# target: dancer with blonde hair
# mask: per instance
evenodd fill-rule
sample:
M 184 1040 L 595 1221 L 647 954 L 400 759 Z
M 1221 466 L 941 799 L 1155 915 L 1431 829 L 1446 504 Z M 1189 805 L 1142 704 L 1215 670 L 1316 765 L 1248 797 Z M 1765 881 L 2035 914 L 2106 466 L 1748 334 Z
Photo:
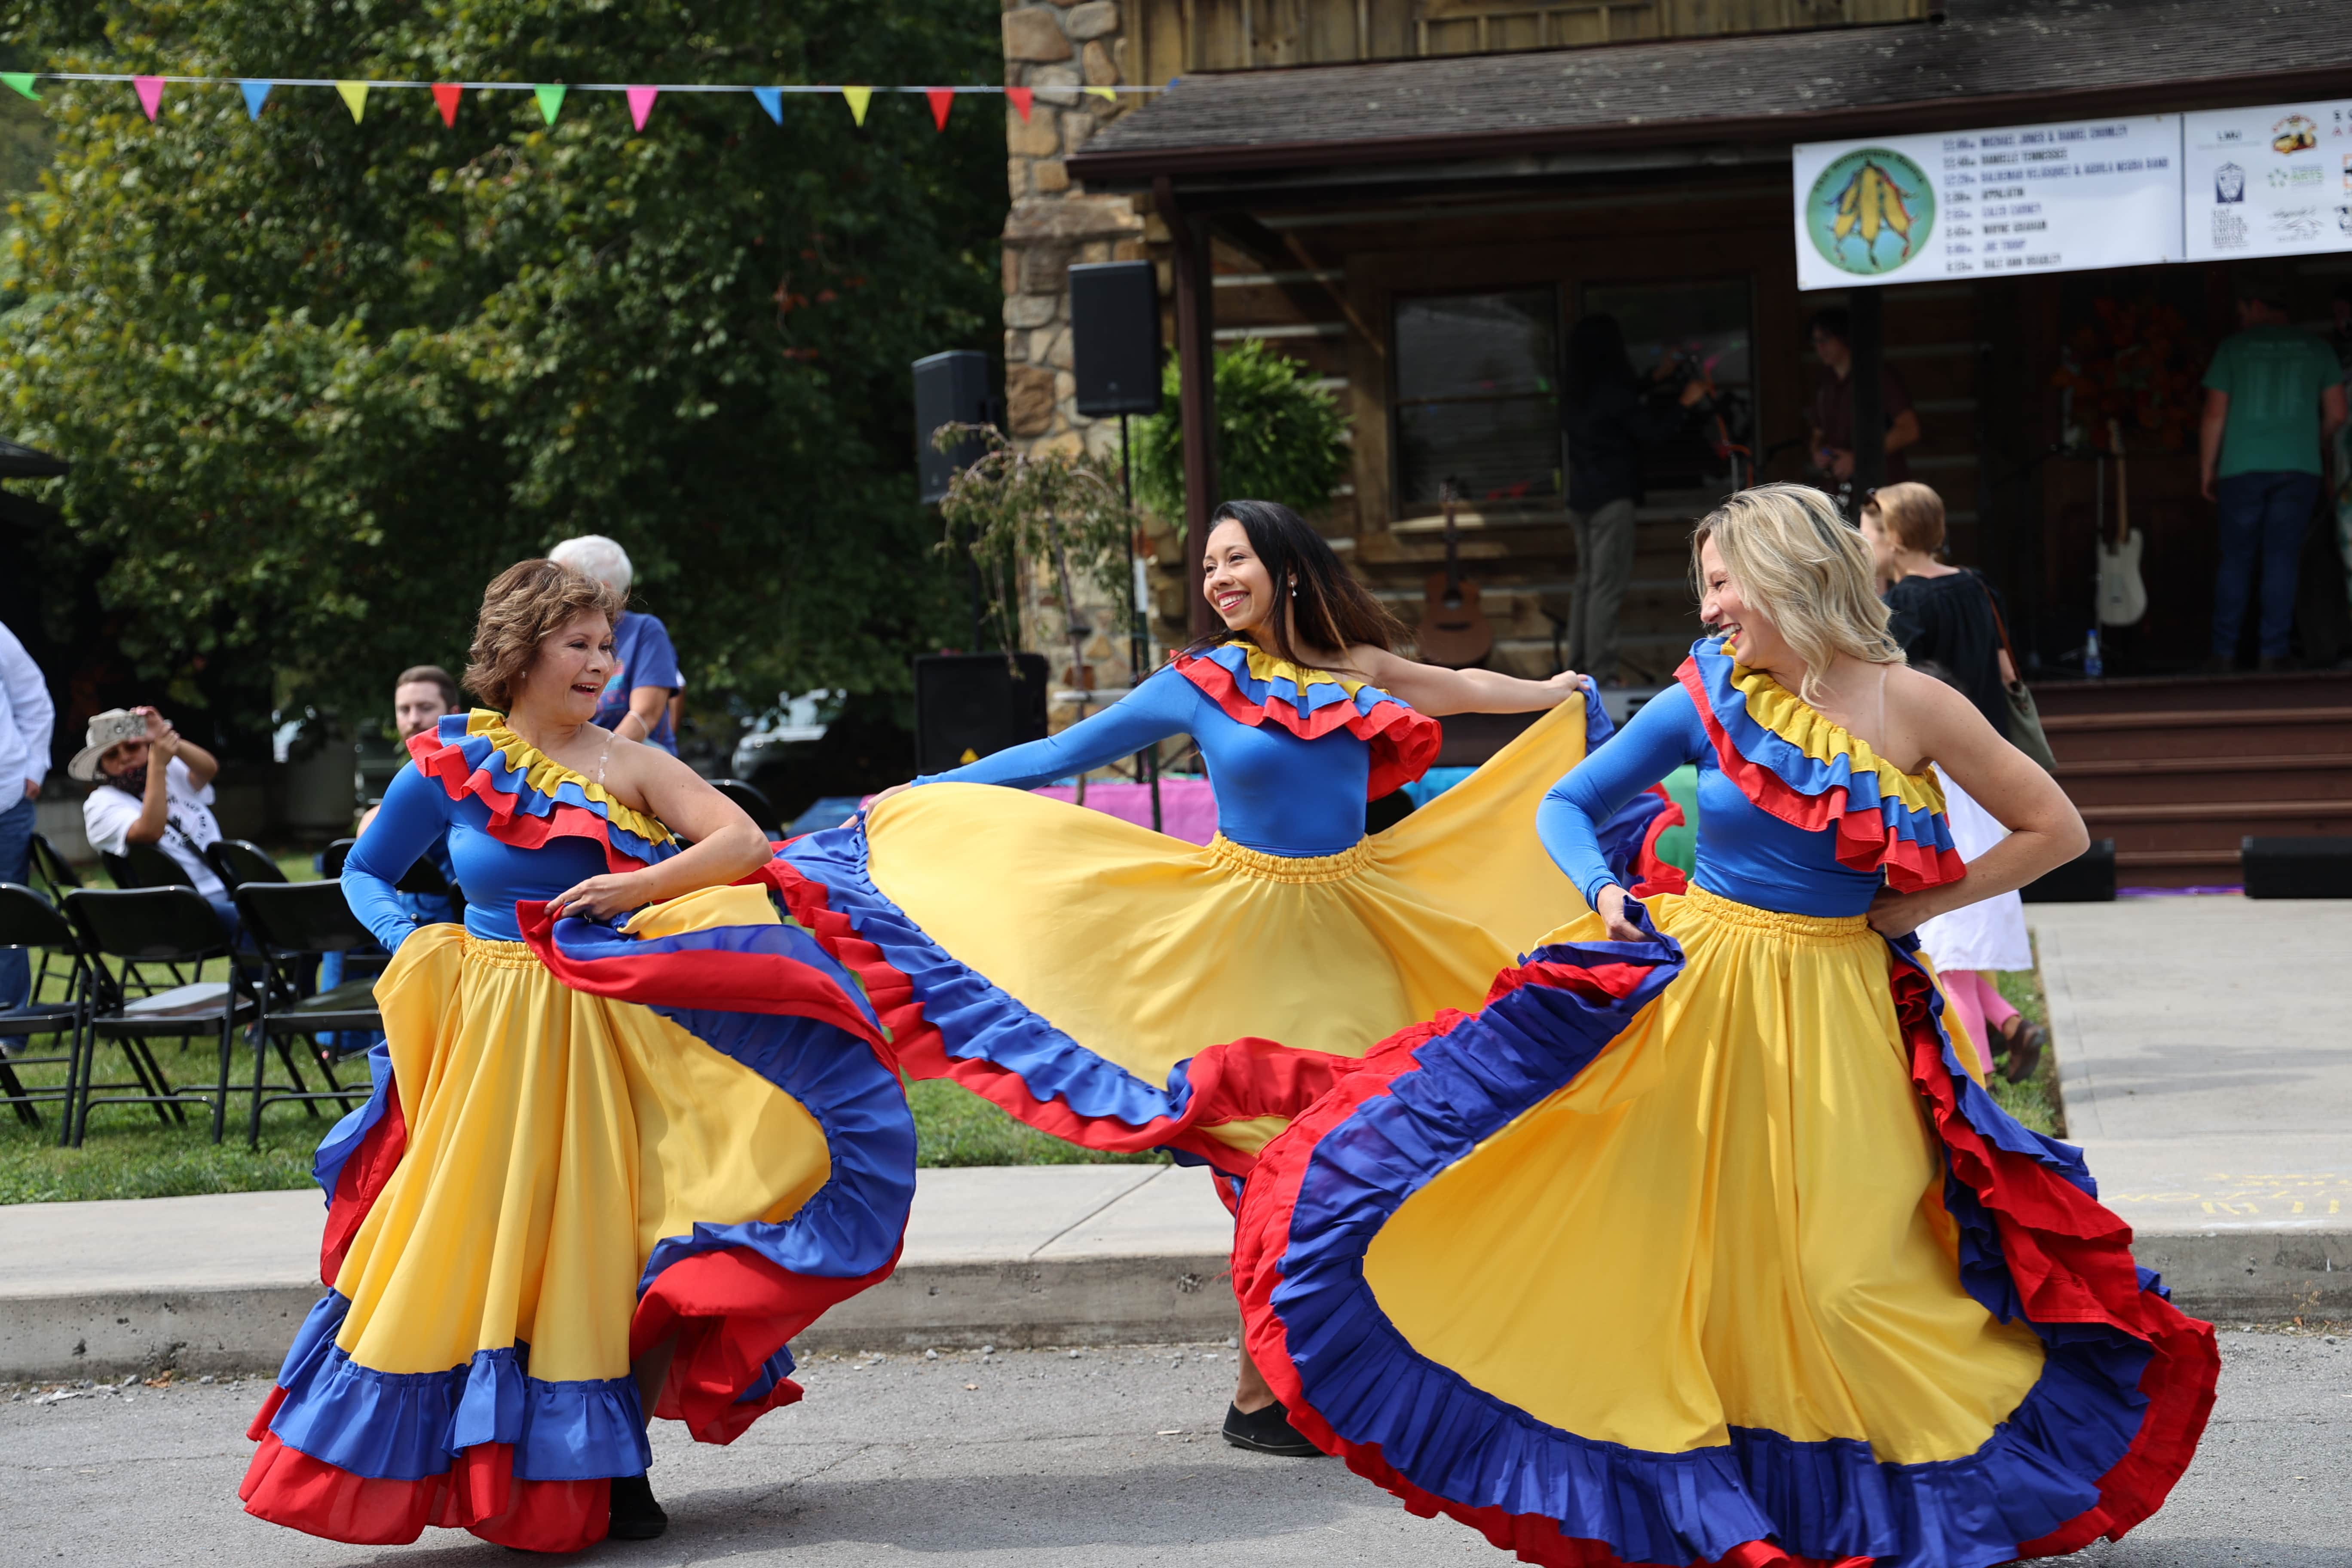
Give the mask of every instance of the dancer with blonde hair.
M 2130 1258 L 2127 1226 L 2095 1203 L 2080 1152 L 2023 1128 L 2000 1110 L 1951 1037 L 1910 933 L 1923 919 L 2014 888 L 2081 849 L 2084 826 L 2049 776 L 1998 737 L 1963 695 L 1902 665 L 1861 539 L 1818 490 L 1776 484 L 1737 494 L 1699 523 L 1692 556 L 1709 632 L 1664 692 L 1554 787 L 1538 817 L 1544 844 L 1593 908 L 1498 976 L 1484 1005 L 1392 1036 L 1265 1149 L 1244 1196 L 1234 1263 L 1250 1349 L 1302 1433 L 1426 1512 L 1445 1511 L 1529 1561 L 1580 1568 L 1696 1563 L 1741 1568 L 1968 1568 L 2067 1552 L 2147 1518 L 2188 1465 L 2210 1407 L 2218 1363 L 2210 1328 L 2179 1314 Z M 1634 899 L 1605 862 L 1597 828 L 1633 795 L 1687 762 L 1699 768 L 1697 865 L 1687 890 Z M 1943 819 L 1938 768 L 1962 781 L 2010 834 L 1964 868 Z

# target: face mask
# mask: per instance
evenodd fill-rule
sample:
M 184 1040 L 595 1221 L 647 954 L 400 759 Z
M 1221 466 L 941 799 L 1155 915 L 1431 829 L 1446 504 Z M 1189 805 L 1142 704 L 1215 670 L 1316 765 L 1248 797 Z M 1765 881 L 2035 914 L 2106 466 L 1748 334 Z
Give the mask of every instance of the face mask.
M 143 795 L 148 772 L 147 764 L 142 764 L 137 768 L 121 773 L 109 775 L 109 782 L 126 792 L 134 795 Z

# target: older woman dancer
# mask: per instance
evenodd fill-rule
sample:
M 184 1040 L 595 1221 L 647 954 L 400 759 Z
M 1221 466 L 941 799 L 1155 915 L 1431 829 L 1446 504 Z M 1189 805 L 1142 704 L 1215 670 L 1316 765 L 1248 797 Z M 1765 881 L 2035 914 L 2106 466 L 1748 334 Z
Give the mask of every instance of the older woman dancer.
M 799 1398 L 786 1341 L 829 1305 L 888 1274 L 912 1191 L 912 1124 L 872 1016 L 849 977 L 772 909 L 765 835 L 676 758 L 588 722 L 613 670 L 614 589 L 539 559 L 512 566 L 486 591 L 465 683 L 499 709 L 450 716 L 409 742 L 412 757 L 345 865 L 345 895 L 394 958 L 375 989 L 385 1022 L 373 1098 L 321 1145 L 317 1172 L 331 1199 L 321 1269 L 330 1290 L 303 1326 L 251 1434 L 260 1444 L 241 1491 L 250 1513 L 319 1535 L 366 1544 L 414 1541 L 426 1525 L 461 1528 L 509 1546 L 551 1552 L 660 1533 L 667 1521 L 646 1481 L 648 1416 L 681 1418 L 698 1439 L 725 1443 L 766 1410 Z M 422 925 L 396 900 L 393 883 L 444 833 L 468 900 L 465 925 Z
M 1903 667 L 1860 540 L 1819 491 L 1777 484 L 1737 494 L 1698 525 L 1693 552 L 1707 626 L 1672 688 L 1559 784 L 1542 805 L 1543 838 L 1595 909 L 1501 973 L 1483 1008 L 1416 1026 L 1381 1046 L 1265 1150 L 1244 1198 L 1234 1261 L 1251 1349 L 1303 1432 L 1425 1513 L 1445 1511 L 1530 1562 L 1579 1567 L 1700 1563 L 1745 1568 L 1969 1568 L 2066 1552 L 2146 1519 L 2188 1465 L 2210 1407 L 2218 1364 L 2210 1327 L 2185 1318 L 2132 1262 L 2125 1224 L 2096 1204 L 2079 1152 L 2011 1121 L 1953 1046 L 1909 934 L 1922 919 L 2012 889 L 2079 851 L 2085 834 L 2062 792 L 1955 690 Z M 1685 762 L 1699 767 L 1697 867 L 1688 891 L 1635 900 L 1604 860 L 1596 827 L 1633 794 Z M 1943 820 L 1937 769 L 1948 770 L 2011 831 L 1964 868 Z

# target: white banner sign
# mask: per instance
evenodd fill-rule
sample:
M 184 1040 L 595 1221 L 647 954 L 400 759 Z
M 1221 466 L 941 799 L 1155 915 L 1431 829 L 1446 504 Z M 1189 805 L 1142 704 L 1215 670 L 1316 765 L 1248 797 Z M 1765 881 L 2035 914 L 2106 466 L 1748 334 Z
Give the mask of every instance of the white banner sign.
M 1812 289 L 2145 265 L 2182 259 L 2179 116 L 2148 116 L 1853 142 L 1800 143 L 1793 149 L 1799 287 Z
M 2186 243 L 2189 259 L 2210 260 L 2352 250 L 2352 100 L 2191 113 L 2183 117 Z

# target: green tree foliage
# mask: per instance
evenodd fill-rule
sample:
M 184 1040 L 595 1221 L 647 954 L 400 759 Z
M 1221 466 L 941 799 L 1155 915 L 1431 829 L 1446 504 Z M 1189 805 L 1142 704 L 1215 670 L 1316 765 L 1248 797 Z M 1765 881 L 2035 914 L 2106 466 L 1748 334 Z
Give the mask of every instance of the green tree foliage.
M 391 673 L 420 659 L 460 661 L 482 584 L 502 566 L 581 531 L 618 537 L 637 562 L 639 601 L 668 621 L 698 700 L 731 689 L 761 701 L 783 687 L 900 688 L 908 652 L 954 633 L 960 581 L 914 497 L 908 363 L 992 337 L 1003 196 L 1002 129 L 993 101 L 962 98 L 943 135 L 919 96 L 878 94 L 861 131 L 836 95 L 785 96 L 780 127 L 746 94 L 665 94 L 638 134 L 620 94 L 572 92 L 550 127 L 530 91 L 468 91 L 450 129 L 424 90 L 374 92 L 359 124 L 331 89 L 279 87 L 253 122 L 235 86 L 171 87 L 152 126 L 128 85 L 49 82 L 42 87 L 56 152 L 42 194 L 17 204 L 11 310 L 0 324 L 0 399 L 8 434 L 76 462 L 50 496 L 70 525 L 53 548 L 108 561 L 102 589 L 125 647 L 152 677 L 260 664 L 275 673 L 275 698 L 375 712 Z M 19 62 L 37 68 L 524 82 L 981 82 L 1001 71 L 993 15 L 952 0 L 653 0 L 625 5 L 541 0 L 20 0 L 6 8 Z
M 1317 386 L 1307 366 L 1251 339 L 1215 355 L 1213 383 L 1216 409 L 1219 498 L 1276 500 L 1309 517 L 1322 510 L 1347 472 L 1346 421 L 1328 392 Z M 1171 355 L 1163 372 L 1163 410 L 1135 427 L 1135 475 L 1139 501 L 1164 520 L 1180 520 L 1185 507 L 1179 395 L 1181 381 L 1178 361 Z

